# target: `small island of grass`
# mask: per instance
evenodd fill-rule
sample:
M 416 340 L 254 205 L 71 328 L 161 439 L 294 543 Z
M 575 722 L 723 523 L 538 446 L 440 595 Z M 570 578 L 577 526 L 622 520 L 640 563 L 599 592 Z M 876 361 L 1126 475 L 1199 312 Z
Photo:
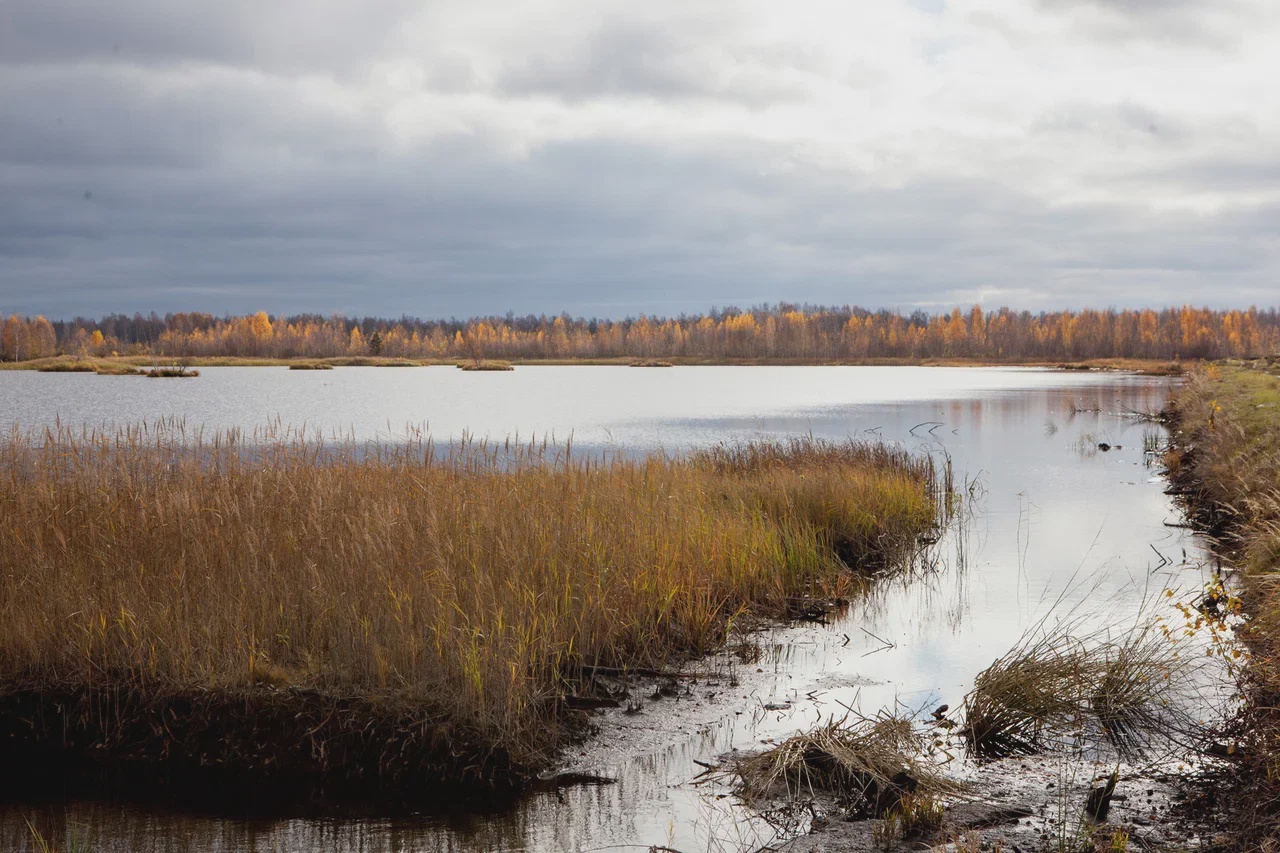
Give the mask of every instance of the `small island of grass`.
M 100 375 L 139 375 L 139 371 L 133 366 L 105 358 L 59 356 L 46 359 L 42 359 L 35 363 L 34 368 L 37 372 L 56 373 L 92 373 Z
M 508 361 L 478 359 L 473 361 L 460 362 L 456 365 L 460 369 L 468 371 L 509 371 L 514 370 L 513 365 Z

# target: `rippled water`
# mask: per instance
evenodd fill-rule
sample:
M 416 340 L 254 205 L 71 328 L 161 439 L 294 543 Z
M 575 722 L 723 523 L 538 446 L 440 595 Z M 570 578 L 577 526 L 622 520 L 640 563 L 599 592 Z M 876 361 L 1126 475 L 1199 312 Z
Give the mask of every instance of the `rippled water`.
M 1206 573 L 1201 545 L 1181 527 L 1160 479 L 1143 457 L 1143 433 L 1158 429 L 1128 415 L 1161 407 L 1171 385 L 1167 379 L 1020 369 L 825 367 L 536 367 L 503 374 L 436 368 L 343 368 L 319 373 L 267 368 L 210 368 L 197 379 L 165 381 L 69 374 L 0 373 L 0 428 L 64 424 L 90 427 L 177 415 L 191 426 L 254 428 L 274 419 L 324 432 L 393 441 L 411 425 L 428 424 L 436 437 L 550 435 L 592 447 L 670 450 L 765 435 L 874 436 L 952 457 L 958 475 L 973 486 L 972 516 L 938 545 L 934 570 L 909 582 L 890 581 L 832 626 L 779 629 L 762 638 L 766 652 L 735 692 L 715 678 L 669 709 L 672 721 L 656 734 L 648 717 L 604 716 L 602 734 L 575 763 L 617 778 L 618 784 L 539 794 L 500 814 L 447 814 L 424 803 L 423 814 L 385 819 L 238 821 L 104 803 L 11 803 L 0 807 L 0 848 L 26 844 L 28 816 L 52 834 L 87 832 L 98 849 L 116 851 L 437 851 L 643 849 L 658 843 L 685 850 L 750 850 L 771 839 L 771 830 L 748 820 L 722 786 L 689 784 L 706 760 L 808 727 L 848 705 L 870 713 L 887 706 L 958 705 L 974 675 L 1007 649 L 1058 599 L 1064 610 L 1082 602 L 1121 621 L 1164 585 L 1199 587 Z M 788 711 L 764 711 L 764 703 L 789 701 Z

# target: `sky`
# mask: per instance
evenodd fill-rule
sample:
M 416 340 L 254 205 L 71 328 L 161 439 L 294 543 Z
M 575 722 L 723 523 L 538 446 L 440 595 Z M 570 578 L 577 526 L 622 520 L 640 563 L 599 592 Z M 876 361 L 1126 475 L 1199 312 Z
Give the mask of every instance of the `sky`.
M 116 311 L 309 312 L 428 317 L 565 312 L 606 317 L 687 312 L 782 301 L 935 311 L 973 304 L 1030 308 L 1280 304 L 1280 4 L 1272 0 L 514 0 L 5 0 L 0 22 L 0 311 L 67 317 Z

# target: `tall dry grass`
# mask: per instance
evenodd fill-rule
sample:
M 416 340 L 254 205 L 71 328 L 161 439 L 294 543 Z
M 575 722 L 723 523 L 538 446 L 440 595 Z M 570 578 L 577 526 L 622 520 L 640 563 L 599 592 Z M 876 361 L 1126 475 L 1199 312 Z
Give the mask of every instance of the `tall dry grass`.
M 718 647 L 740 614 L 782 615 L 796 594 L 837 594 L 851 582 L 848 566 L 879 566 L 908 554 L 935 519 L 930 461 L 877 445 L 804 441 L 725 448 L 689 457 L 589 459 L 541 448 L 463 444 L 446 454 L 424 439 L 390 447 L 318 442 L 297 435 L 258 444 L 235 432 L 205 435 L 164 424 L 110 433 L 77 434 L 65 429 L 0 438 L 0 696 L 39 707 L 43 696 L 81 701 L 80 738 L 64 748 L 112 754 L 135 715 L 148 714 L 156 743 L 128 747 L 141 758 L 175 749 L 162 729 L 226 706 L 225 696 L 249 718 L 263 707 L 285 728 L 292 699 L 309 701 L 308 727 L 279 750 L 308 745 L 314 766 L 342 774 L 338 748 L 324 745 L 326 702 L 340 703 L 347 733 L 360 733 L 360 713 L 395 713 L 430 735 L 395 739 L 395 750 L 471 748 L 468 761 L 501 754 L 515 767 L 538 767 L 565 741 L 561 696 L 573 690 L 583 666 L 652 667 Z M 272 744 L 239 744 L 241 762 L 266 767 Z M 164 710 L 165 697 L 183 697 L 186 717 Z M 359 755 L 382 754 L 362 736 Z M 208 745 L 208 761 L 231 760 Z M 114 697 L 95 712 L 94 695 Z
M 1243 570 L 1239 589 L 1249 621 L 1239 632 L 1250 652 L 1240 680 L 1245 706 L 1234 726 L 1224 732 L 1239 770 L 1236 795 L 1229 799 L 1235 842 L 1243 849 L 1273 847 L 1280 839 L 1280 379 L 1275 358 L 1249 363 L 1210 365 L 1191 373 L 1169 409 L 1175 437 L 1166 459 L 1175 488 L 1185 496 L 1194 516 L 1218 539 L 1218 550 Z

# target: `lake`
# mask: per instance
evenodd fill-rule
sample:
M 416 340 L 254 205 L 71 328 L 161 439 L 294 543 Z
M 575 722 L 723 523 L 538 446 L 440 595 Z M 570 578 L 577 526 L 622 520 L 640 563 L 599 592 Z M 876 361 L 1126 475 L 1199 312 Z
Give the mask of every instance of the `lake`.
M 1207 579 L 1209 555 L 1185 528 L 1143 443 L 1161 432 L 1132 414 L 1160 409 L 1175 380 L 1127 375 L 1031 369 L 870 367 L 685 367 L 654 369 L 602 366 L 547 366 L 484 374 L 445 368 L 343 368 L 317 372 L 269 368 L 202 368 L 199 378 L 164 381 L 127 377 L 0 371 L 0 429 L 64 426 L 98 428 L 178 416 L 191 428 L 238 428 L 248 433 L 272 423 L 361 440 L 393 441 L 423 426 L 437 439 L 545 437 L 585 451 L 678 451 L 723 441 L 793 435 L 884 440 L 950 458 L 967 496 L 967 514 L 928 555 L 929 570 L 887 582 L 829 626 L 780 627 L 761 636 L 762 658 L 745 665 L 739 689 L 712 702 L 698 692 L 659 720 L 603 714 L 600 736 L 571 757 L 574 766 L 613 776 L 619 782 L 532 795 L 512 808 L 486 813 L 424 803 L 421 814 L 382 817 L 236 818 L 103 802 L 12 802 L 0 807 L 0 847 L 23 849 L 29 818 L 58 832 L 85 826 L 97 851 L 427 851 L 643 849 L 660 844 L 683 850 L 752 850 L 773 839 L 773 829 L 750 818 L 720 784 L 691 785 L 705 761 L 810 727 L 846 709 L 958 707 L 973 678 L 1048 612 L 1086 606 L 1120 622 L 1133 619 L 1162 588 L 1196 589 Z

